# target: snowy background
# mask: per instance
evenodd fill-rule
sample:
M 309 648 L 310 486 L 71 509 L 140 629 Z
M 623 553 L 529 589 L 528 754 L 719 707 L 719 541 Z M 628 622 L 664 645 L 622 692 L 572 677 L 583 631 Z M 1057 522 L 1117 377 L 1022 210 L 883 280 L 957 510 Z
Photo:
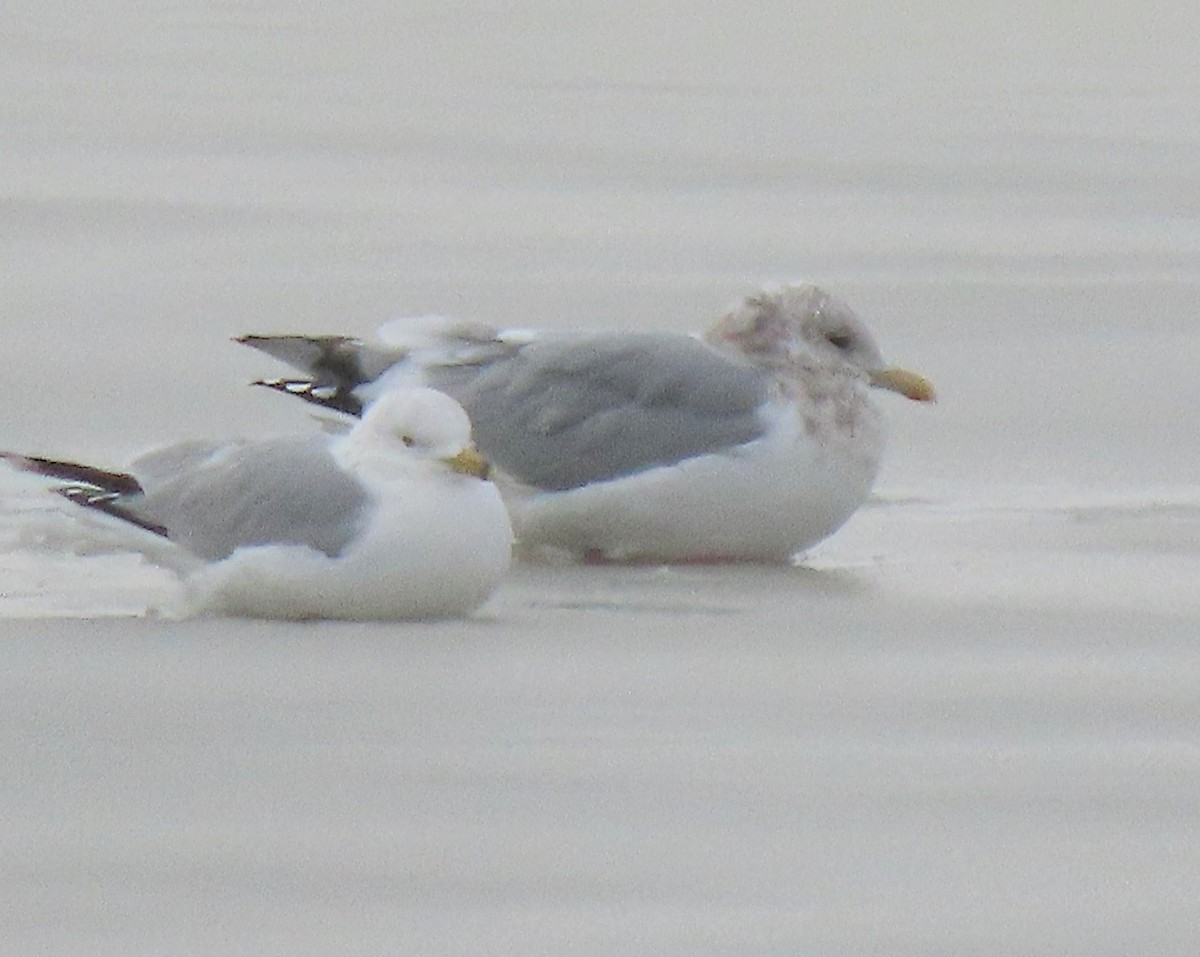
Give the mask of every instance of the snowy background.
M 370 332 L 390 315 L 439 311 L 499 324 L 694 330 L 765 280 L 814 279 L 861 311 L 891 361 L 930 376 L 942 397 L 931 410 L 884 395 L 894 439 L 876 500 L 797 568 L 610 569 L 521 567 L 475 621 L 437 625 L 297 625 L 156 618 L 172 582 L 133 556 L 118 556 L 26 482 L 0 476 L 0 893 L 0 953 L 17 955 L 580 954 L 1194 954 L 1200 946 L 1200 343 L 1200 7 L 1190 3 L 991 4 L 567 2 L 308 4 L 125 1 L 23 5 L 0 35 L 0 243 L 6 358 L 2 447 L 120 464 L 146 447 L 184 437 L 271 434 L 310 427 L 298 405 L 243 385 L 279 367 L 227 340 L 248 331 Z

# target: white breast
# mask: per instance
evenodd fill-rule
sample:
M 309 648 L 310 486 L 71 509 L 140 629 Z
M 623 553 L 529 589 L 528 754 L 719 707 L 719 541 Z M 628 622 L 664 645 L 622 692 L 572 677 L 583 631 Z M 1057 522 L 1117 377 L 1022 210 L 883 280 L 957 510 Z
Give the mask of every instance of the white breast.
M 701 455 L 668 467 L 658 467 L 627 477 L 562 492 L 541 492 L 518 486 L 504 489 L 518 538 L 526 546 L 545 546 L 613 560 L 784 560 L 825 537 L 841 526 L 868 496 L 880 464 L 885 440 L 881 416 L 857 387 L 813 404 L 779 401 L 765 411 L 771 426 L 763 438 L 723 453 Z

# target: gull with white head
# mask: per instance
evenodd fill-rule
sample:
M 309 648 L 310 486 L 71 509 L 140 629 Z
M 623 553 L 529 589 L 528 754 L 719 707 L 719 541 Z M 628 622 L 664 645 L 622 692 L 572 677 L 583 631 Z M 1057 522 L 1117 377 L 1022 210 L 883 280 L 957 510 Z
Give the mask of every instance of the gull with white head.
M 499 492 L 487 478 L 488 464 L 471 443 L 469 420 L 459 404 L 442 392 L 424 388 L 401 388 L 379 398 L 347 434 L 218 443 L 194 442 L 171 446 L 142 456 L 123 472 L 11 453 L 0 453 L 15 468 L 61 481 L 55 490 L 78 505 L 113 516 L 132 529 L 130 544 L 183 573 L 191 610 L 270 618 L 433 619 L 468 615 L 487 599 L 508 569 L 512 539 L 511 526 Z
M 431 317 L 393 320 L 382 327 L 376 343 L 345 336 L 246 336 L 238 339 L 304 371 L 306 377 L 263 380 L 259 383 L 352 416 L 398 385 L 418 383 L 452 394 L 469 413 L 480 449 L 494 462 L 518 540 L 524 550 L 556 549 L 586 559 L 617 561 L 785 561 L 839 528 L 868 497 L 884 453 L 884 420 L 868 394 L 871 389 L 889 390 L 921 403 L 934 400 L 934 389 L 922 376 L 886 364 L 869 330 L 847 305 L 812 284 L 772 287 L 747 297 L 701 336 L 664 333 L 584 333 L 505 331 L 474 323 Z

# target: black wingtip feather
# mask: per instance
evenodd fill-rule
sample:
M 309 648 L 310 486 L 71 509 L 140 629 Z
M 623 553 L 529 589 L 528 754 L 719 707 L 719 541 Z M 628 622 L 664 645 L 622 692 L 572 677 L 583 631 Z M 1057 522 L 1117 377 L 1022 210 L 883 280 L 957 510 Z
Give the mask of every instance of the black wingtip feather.
M 126 495 L 138 494 L 143 491 L 141 485 L 132 474 L 110 471 L 78 463 L 8 452 L 0 452 L 0 456 L 14 467 L 30 473 L 89 486 L 107 493 Z
M 159 536 L 165 538 L 169 537 L 167 528 L 135 514 L 124 506 L 119 493 L 101 491 L 84 485 L 66 485 L 53 490 L 58 494 L 77 505 L 107 514 Z
M 310 380 L 277 378 L 254 380 L 250 385 L 262 387 L 301 399 L 317 406 L 361 418 L 363 410 L 362 402 L 349 390 L 319 385 Z

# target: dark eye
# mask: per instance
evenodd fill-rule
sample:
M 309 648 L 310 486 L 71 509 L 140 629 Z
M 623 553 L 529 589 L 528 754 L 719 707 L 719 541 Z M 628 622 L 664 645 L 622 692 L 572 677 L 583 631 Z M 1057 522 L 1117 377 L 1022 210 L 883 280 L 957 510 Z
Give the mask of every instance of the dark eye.
M 848 332 L 835 332 L 829 333 L 826 337 L 828 342 L 836 348 L 844 351 L 850 348 L 853 342 L 853 338 Z
M 410 447 L 415 444 L 415 439 L 410 435 L 401 435 L 401 440 L 405 446 Z

